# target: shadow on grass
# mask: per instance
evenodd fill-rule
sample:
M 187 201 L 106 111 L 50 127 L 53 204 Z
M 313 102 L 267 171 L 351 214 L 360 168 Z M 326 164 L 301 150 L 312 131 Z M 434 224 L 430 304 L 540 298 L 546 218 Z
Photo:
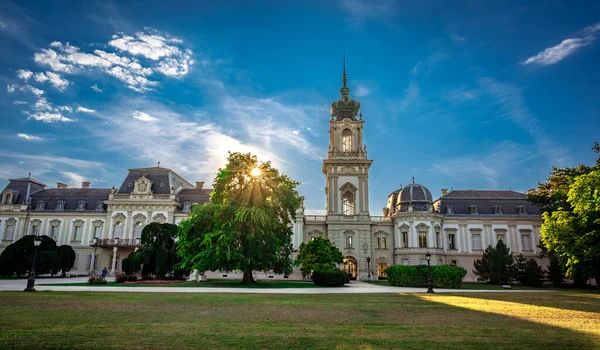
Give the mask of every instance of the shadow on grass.
M 381 294 L 342 295 L 338 294 L 319 295 L 213 294 L 150 293 L 52 292 L 35 294 L 19 293 L 1 293 L 0 305 L 4 315 L 0 318 L 0 347 L 35 348 L 79 347 L 84 348 L 165 348 L 199 347 L 206 348 L 242 348 L 246 349 L 279 348 L 302 349 L 325 348 L 480 349 L 585 349 L 598 347 L 598 337 L 575 329 L 577 324 L 566 322 L 562 326 L 550 325 L 544 322 L 556 316 L 556 310 L 511 310 L 512 303 L 518 303 L 523 294 L 512 293 L 509 301 L 498 301 L 493 310 L 483 311 L 498 294 L 472 296 L 468 295 Z M 562 316 L 568 316 L 569 311 L 559 310 Z

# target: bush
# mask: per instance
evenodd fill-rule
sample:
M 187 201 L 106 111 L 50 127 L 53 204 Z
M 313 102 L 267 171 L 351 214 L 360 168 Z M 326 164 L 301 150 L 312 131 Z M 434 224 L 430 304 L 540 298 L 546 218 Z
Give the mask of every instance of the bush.
M 490 283 L 491 284 L 507 284 L 514 279 L 516 271 L 514 264 L 514 260 L 510 250 L 502 240 L 499 240 L 496 246 L 494 247 L 490 245 L 485 250 L 481 259 L 477 259 L 474 263 L 474 268 L 473 272 L 478 276 L 478 280 Z
M 521 285 L 526 286 L 532 286 L 536 287 L 541 285 L 543 281 L 544 273 L 543 269 L 538 265 L 536 260 L 531 258 L 527 260 L 521 253 L 515 260 L 515 264 L 517 268 L 516 279 Z
M 107 283 L 106 279 L 105 279 L 100 276 L 96 277 L 91 277 L 88 279 L 88 283 L 91 284 L 105 284 Z
M 116 275 L 115 280 L 118 283 L 130 282 L 134 282 L 138 281 L 138 275 L 134 274 L 127 274 L 123 272 L 121 272 Z
M 315 271 L 313 272 L 312 277 L 313 283 L 318 286 L 331 287 L 337 287 L 342 286 L 347 283 L 349 279 L 345 272 L 338 269 L 329 269 L 331 270 Z
M 397 266 L 391 266 L 385 270 L 389 283 L 394 286 L 415 287 L 427 287 L 428 283 L 428 269 L 426 265 L 408 266 L 399 265 Z M 431 271 L 433 286 L 437 288 L 443 288 L 456 289 L 460 287 L 467 272 L 464 268 L 458 266 L 444 265 L 438 266 L 431 266 Z

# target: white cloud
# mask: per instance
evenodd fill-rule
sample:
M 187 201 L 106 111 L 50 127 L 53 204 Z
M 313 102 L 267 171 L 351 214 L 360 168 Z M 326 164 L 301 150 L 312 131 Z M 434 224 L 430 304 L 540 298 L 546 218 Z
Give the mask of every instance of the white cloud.
M 292 134 L 297 135 L 299 135 L 300 131 L 298 130 L 294 130 L 293 129 Z
M 76 188 L 81 186 L 83 181 L 89 181 L 89 179 L 81 175 L 74 172 L 66 171 L 68 172 L 62 172 L 60 173 L 68 179 L 64 181 L 72 187 Z
M 54 109 L 51 103 L 49 103 L 47 99 L 44 97 L 40 97 L 36 102 L 33 107 L 34 110 L 39 111 L 49 111 L 54 110 Z
M 48 123 L 61 122 L 72 122 L 75 120 L 65 117 L 59 113 L 43 112 L 36 112 L 34 113 L 29 115 L 28 119 L 32 119 Z
M 132 114 L 133 118 L 139 120 L 143 121 L 148 122 L 156 121 L 156 118 L 151 116 L 148 114 L 144 112 L 138 111 L 134 111 Z
M 596 36 L 597 32 L 600 31 L 600 23 L 587 27 L 581 32 L 579 37 L 577 37 L 566 39 L 557 45 L 546 49 L 522 62 L 523 65 L 540 65 L 538 66 L 551 65 L 561 61 L 583 47 L 590 45 L 597 39 Z
M 27 90 L 31 92 L 37 96 L 39 97 L 40 96 L 44 94 L 44 90 L 37 88 L 34 87 L 30 85 L 26 85 L 25 88 Z
M 24 101 L 16 100 L 12 102 L 16 105 L 21 105 L 28 104 L 28 102 Z
M 16 71 L 17 75 L 18 78 L 23 80 L 26 81 L 31 78 L 33 74 L 32 72 L 27 70 L 20 69 Z
M 155 61 L 165 57 L 182 55 L 180 49 L 175 46 L 169 45 L 168 46 L 167 41 L 163 36 L 147 34 L 142 32 L 137 32 L 134 37 L 120 33 L 113 36 L 112 40 L 108 42 L 108 44 L 122 51 L 128 52 L 134 55 L 140 55 Z
M 42 83 L 49 82 L 56 88 L 61 91 L 67 88 L 69 84 L 68 80 L 64 79 L 58 74 L 49 71 L 45 73 L 41 72 L 35 74 L 34 79 L 38 82 Z
M 26 140 L 35 141 L 39 141 L 43 139 L 37 136 L 30 135 L 22 133 L 18 133 L 17 136 Z
M 90 88 L 95 91 L 101 93 L 104 91 L 104 90 L 97 86 L 97 84 L 95 84 L 90 87 Z
M 78 106 L 76 110 L 76 112 L 89 113 L 94 113 L 97 112 L 93 109 L 86 108 L 81 106 Z
M 360 84 L 358 84 L 354 90 L 354 95 L 358 96 L 356 97 L 361 97 L 366 96 L 370 94 L 371 90 L 370 88 L 364 85 Z
M 65 111 L 71 113 L 73 113 L 73 108 L 69 106 L 58 106 L 57 109 L 61 111 Z
M 17 86 L 14 84 L 11 84 L 7 85 L 7 91 L 8 93 L 12 93 L 16 90 Z

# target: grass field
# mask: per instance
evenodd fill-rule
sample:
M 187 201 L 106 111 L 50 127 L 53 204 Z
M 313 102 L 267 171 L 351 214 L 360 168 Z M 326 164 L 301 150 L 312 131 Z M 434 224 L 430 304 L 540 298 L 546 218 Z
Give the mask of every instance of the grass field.
M 0 292 L 0 348 L 40 349 L 69 348 L 91 349 L 96 348 L 288 348 L 297 349 L 326 348 L 469 349 L 591 349 L 600 347 L 600 295 L 591 293 L 477 293 L 445 295 L 412 294 L 306 295 L 240 294 L 123 293 L 81 292 L 40 292 L 36 293 Z
M 574 288 L 566 286 L 559 288 L 555 287 L 550 284 L 546 284 L 539 287 L 533 287 L 517 285 L 511 285 L 512 290 L 546 290 L 577 292 L 583 292 L 594 291 L 596 287 L 589 286 L 585 288 Z M 463 282 L 460 289 L 471 290 L 501 290 L 503 289 L 501 285 L 494 285 L 486 283 L 470 282 Z M 379 280 L 377 281 L 367 281 L 367 283 L 383 286 L 391 286 L 388 281 L 384 280 Z
M 57 286 L 96 286 L 100 287 L 104 286 L 133 287 L 214 287 L 243 288 L 295 288 L 321 288 L 316 286 L 310 281 L 275 280 L 258 280 L 256 284 L 248 285 L 242 285 L 240 280 L 213 279 L 206 282 L 186 282 L 167 284 L 130 284 L 111 282 L 104 284 L 72 283 L 48 284 L 46 285 Z

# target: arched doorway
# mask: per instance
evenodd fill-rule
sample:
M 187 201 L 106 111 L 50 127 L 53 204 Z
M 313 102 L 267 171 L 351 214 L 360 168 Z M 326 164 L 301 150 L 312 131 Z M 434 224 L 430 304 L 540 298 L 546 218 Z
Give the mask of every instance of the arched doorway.
M 344 271 L 348 274 L 350 279 L 352 280 L 356 280 L 357 278 L 357 261 L 354 257 L 348 256 L 346 256 L 343 261 L 343 265 Z

